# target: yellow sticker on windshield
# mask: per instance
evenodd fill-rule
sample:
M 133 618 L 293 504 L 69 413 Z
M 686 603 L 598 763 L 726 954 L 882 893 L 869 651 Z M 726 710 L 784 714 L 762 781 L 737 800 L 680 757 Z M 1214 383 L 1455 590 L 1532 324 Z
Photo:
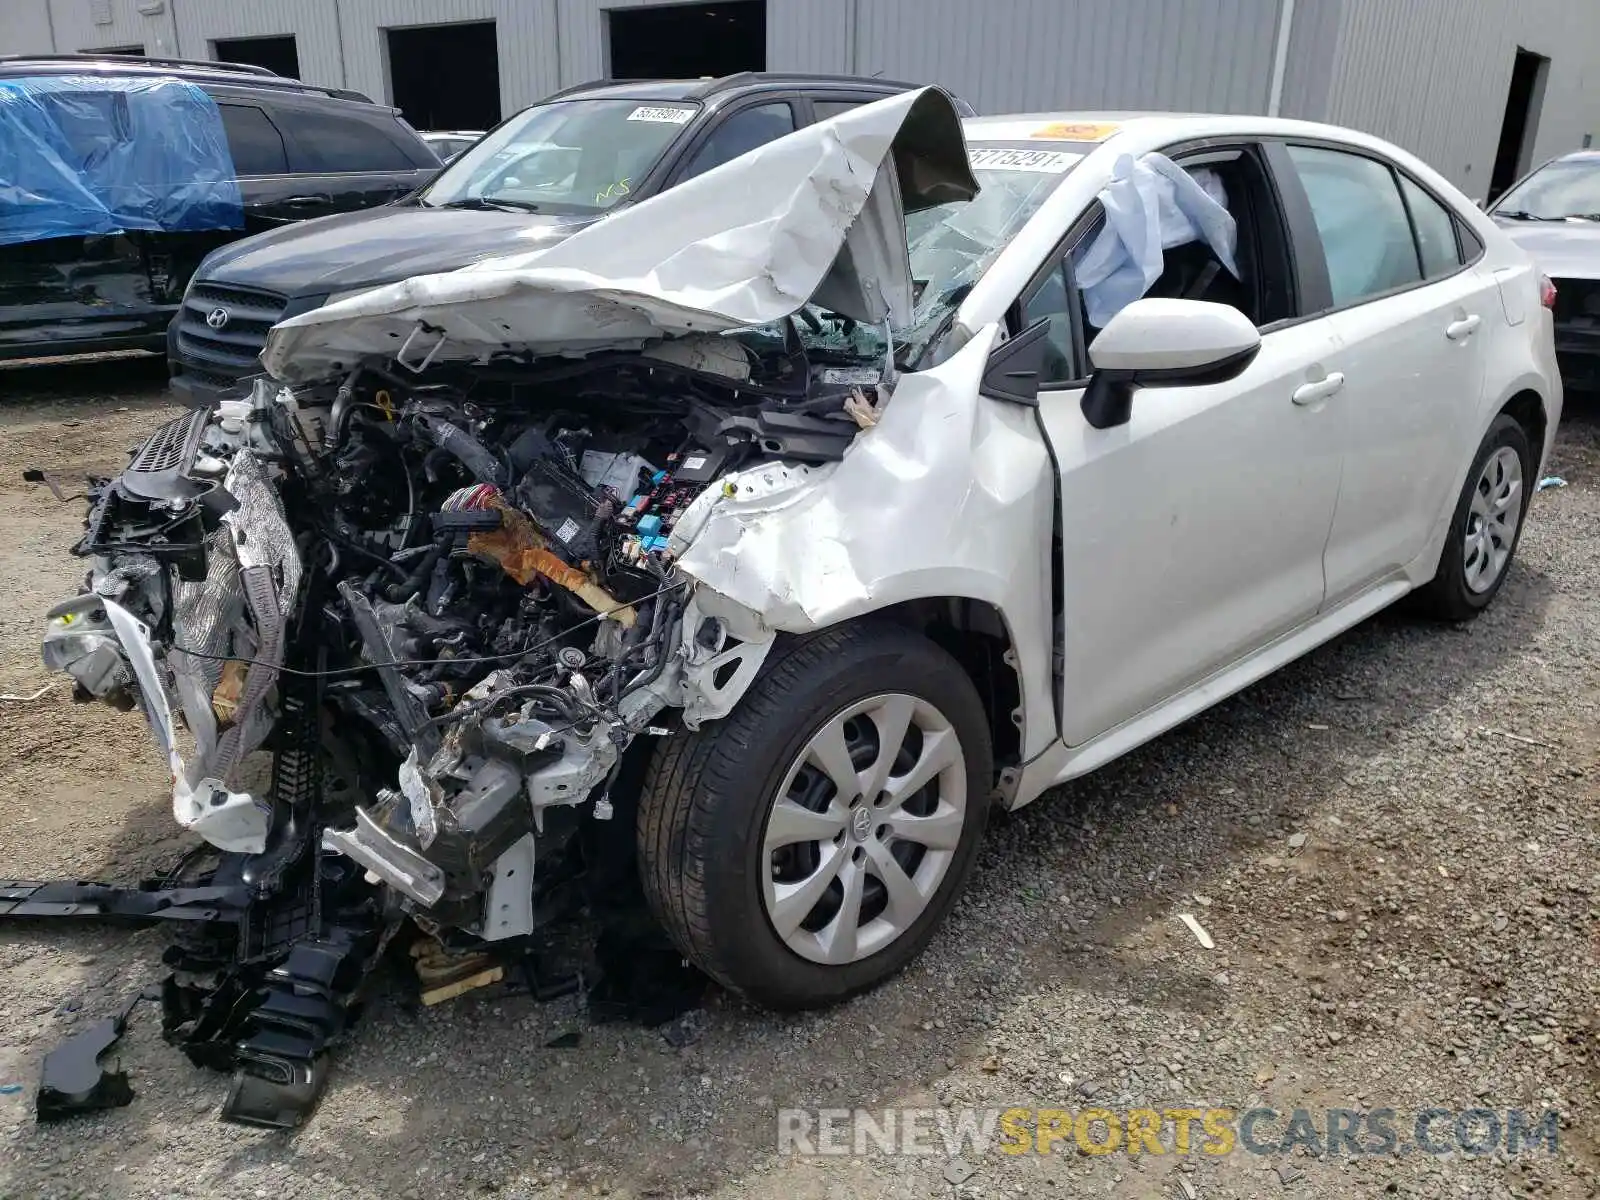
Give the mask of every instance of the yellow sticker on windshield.
M 1035 138 L 1087 142 L 1096 142 L 1104 140 L 1119 130 L 1120 125 L 1115 123 L 1088 123 L 1056 122 L 1033 131 L 1030 136 Z

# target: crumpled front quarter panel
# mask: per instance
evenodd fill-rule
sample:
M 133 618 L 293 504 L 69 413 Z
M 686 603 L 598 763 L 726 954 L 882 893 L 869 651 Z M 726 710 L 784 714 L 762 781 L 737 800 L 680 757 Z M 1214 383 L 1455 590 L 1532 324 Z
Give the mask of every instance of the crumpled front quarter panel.
M 1025 755 L 1038 754 L 1056 737 L 1051 698 L 1050 553 L 1054 501 L 1053 468 L 1031 409 L 979 396 L 979 382 L 999 329 L 990 326 L 948 361 L 927 371 L 901 376 L 877 423 L 858 437 L 841 462 L 821 469 L 768 464 L 730 476 L 723 491 L 708 492 L 680 521 L 678 533 L 689 543 L 679 559 L 681 568 L 707 588 L 755 613 L 768 628 L 794 633 L 812 632 L 910 599 L 962 596 L 998 607 L 1013 637 L 1023 683 Z

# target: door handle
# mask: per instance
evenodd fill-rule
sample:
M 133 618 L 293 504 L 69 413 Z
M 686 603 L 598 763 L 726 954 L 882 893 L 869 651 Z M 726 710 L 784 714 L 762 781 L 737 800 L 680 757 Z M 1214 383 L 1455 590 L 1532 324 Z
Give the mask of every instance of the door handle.
M 1320 380 L 1302 385 L 1293 392 L 1292 399 L 1295 404 L 1303 406 L 1314 404 L 1333 395 L 1343 388 L 1345 378 L 1342 373 L 1332 372 Z
M 289 207 L 306 207 L 316 205 L 322 205 L 330 203 L 331 198 L 326 196 L 316 196 L 297 196 L 284 199 L 279 203 Z
M 1450 340 L 1457 341 L 1463 340 L 1471 335 L 1481 325 L 1481 316 L 1474 314 L 1452 322 L 1446 327 L 1446 335 Z

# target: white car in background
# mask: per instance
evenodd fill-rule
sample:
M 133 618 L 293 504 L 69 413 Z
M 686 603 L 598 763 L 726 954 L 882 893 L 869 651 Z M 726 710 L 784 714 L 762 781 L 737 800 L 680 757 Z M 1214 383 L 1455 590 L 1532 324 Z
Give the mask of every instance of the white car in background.
M 254 411 L 159 437 L 140 455 L 166 471 L 187 437 L 240 503 L 189 578 L 254 581 L 268 627 L 162 627 L 163 594 L 138 545 L 101 515 L 95 591 L 56 609 L 46 654 L 97 695 L 134 674 L 148 699 L 175 673 L 186 712 L 217 742 L 205 662 L 252 655 L 221 742 L 236 760 L 266 737 L 277 662 L 325 662 L 335 699 L 381 665 L 343 729 L 377 717 L 392 749 L 359 766 L 380 791 L 299 819 L 421 919 L 489 941 L 527 936 L 561 817 L 591 810 L 634 843 L 651 907 L 686 956 L 729 987 L 777 1008 L 825 1005 L 879 983 L 922 950 L 969 876 L 992 803 L 1014 808 L 1129 751 L 1409 594 L 1447 620 L 1474 617 L 1502 588 L 1562 410 L 1546 279 L 1498 226 L 1436 172 L 1395 146 L 1347 129 L 1246 116 L 1027 114 L 960 121 L 948 97 L 930 88 L 865 105 L 772 142 L 546 247 L 373 289 L 282 321 L 268 336 Z M 233 853 L 259 854 L 281 818 L 225 769 L 182 759 L 165 717 L 178 820 Z M 435 661 L 423 625 L 391 644 L 429 570 L 429 617 L 454 639 Z M 414 532 L 427 514 L 461 539 L 415 568 Z M 624 796 L 621 753 L 648 729 L 642 790 Z M 321 577 L 316 608 L 298 590 L 303 558 Z M 158 480 L 126 478 L 119 495 L 156 495 Z
M 1568 391 L 1600 392 L 1600 151 L 1582 150 L 1563 155 L 1541 166 L 1512 187 L 1489 208 L 1489 215 L 1552 277 L 1556 291 L 1554 317 L 1557 356 Z
M 441 162 L 447 164 L 451 162 L 483 136 L 484 131 L 453 130 L 449 131 L 427 131 L 419 134 L 422 138 L 438 156 Z

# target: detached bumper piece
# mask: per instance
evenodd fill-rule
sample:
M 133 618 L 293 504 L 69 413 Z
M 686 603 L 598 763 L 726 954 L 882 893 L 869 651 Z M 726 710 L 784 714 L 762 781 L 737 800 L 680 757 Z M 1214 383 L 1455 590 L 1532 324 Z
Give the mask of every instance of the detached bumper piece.
M 321 781 L 314 699 L 287 690 L 274 773 L 272 827 L 263 854 L 221 854 L 218 866 L 192 886 L 170 887 L 156 881 L 129 888 L 78 882 L 0 882 L 0 920 L 69 918 L 172 923 L 174 939 L 162 958 L 171 971 L 161 985 L 163 1035 L 197 1065 L 234 1074 L 221 1116 L 233 1122 L 284 1129 L 298 1127 L 313 1111 L 328 1077 L 331 1048 L 358 1014 L 362 986 L 398 923 L 354 862 L 319 851 Z M 127 1010 L 56 1047 L 46 1058 L 38 1101 L 40 1121 L 127 1104 L 134 1094 L 124 1073 L 102 1071 L 96 1060 L 122 1035 Z
M 141 997 L 136 996 L 118 1015 L 101 1021 L 85 1031 L 67 1039 L 47 1054 L 44 1061 L 36 1101 L 37 1120 L 42 1123 L 54 1122 L 76 1115 L 124 1106 L 131 1102 L 134 1094 L 125 1071 L 106 1070 L 98 1061 L 123 1035 L 130 1012 Z

